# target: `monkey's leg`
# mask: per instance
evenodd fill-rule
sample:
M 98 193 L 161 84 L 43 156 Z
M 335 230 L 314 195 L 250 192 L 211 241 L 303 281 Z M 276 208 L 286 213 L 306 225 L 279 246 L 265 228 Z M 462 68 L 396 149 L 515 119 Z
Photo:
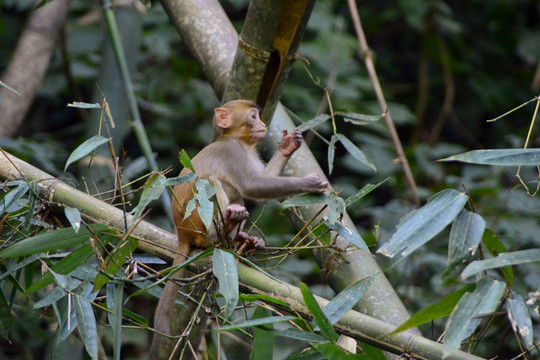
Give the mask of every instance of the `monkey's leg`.
M 265 243 L 264 239 L 254 236 L 252 236 L 246 233 L 247 232 L 240 231 L 237 235 L 236 239 L 245 243 L 246 244 L 246 248 L 251 249 L 261 249 L 265 248 Z

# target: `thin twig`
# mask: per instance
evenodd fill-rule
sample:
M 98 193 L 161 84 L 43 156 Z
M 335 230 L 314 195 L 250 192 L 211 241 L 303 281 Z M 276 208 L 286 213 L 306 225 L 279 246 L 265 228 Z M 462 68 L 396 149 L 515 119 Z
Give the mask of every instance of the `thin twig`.
M 413 199 L 417 206 L 419 205 L 419 201 L 417 187 L 398 135 L 398 134 L 392 119 L 379 81 L 376 72 L 368 45 L 360 20 L 356 4 L 354 0 L 348 0 L 348 3 L 352 18 L 366 67 L 371 79 L 377 99 L 382 110 L 385 114 L 385 119 L 393 142 L 404 171 L 406 180 L 412 193 Z

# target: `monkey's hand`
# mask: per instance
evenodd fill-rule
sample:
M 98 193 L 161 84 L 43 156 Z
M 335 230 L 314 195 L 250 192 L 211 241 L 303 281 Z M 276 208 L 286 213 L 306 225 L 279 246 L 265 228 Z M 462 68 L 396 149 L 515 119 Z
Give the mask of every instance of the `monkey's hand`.
M 261 249 L 265 248 L 265 243 L 264 239 L 258 237 L 252 236 L 242 231 L 238 233 L 237 238 L 239 241 L 243 241 L 246 245 L 245 248 L 250 249 Z
M 312 173 L 312 174 L 307 175 L 302 178 L 305 182 L 307 191 L 310 192 L 318 193 L 322 193 L 327 189 L 328 183 L 328 182 L 320 178 L 316 173 Z
M 244 221 L 249 215 L 249 213 L 245 207 L 241 205 L 237 204 L 231 204 L 227 206 L 225 213 L 225 228 L 227 233 L 230 233 L 233 229 Z
M 288 157 L 292 155 L 301 145 L 303 139 L 301 131 L 296 128 L 292 134 L 288 134 L 287 129 L 283 129 L 283 137 L 281 142 L 280 151 L 284 157 Z

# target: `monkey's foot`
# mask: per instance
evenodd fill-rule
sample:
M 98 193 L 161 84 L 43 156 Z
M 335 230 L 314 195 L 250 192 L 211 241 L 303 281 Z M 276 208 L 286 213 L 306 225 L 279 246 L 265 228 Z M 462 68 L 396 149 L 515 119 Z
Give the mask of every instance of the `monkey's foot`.
M 246 244 L 246 248 L 251 249 L 261 249 L 265 248 L 265 243 L 264 239 L 257 237 L 248 235 L 248 234 L 242 231 L 237 234 L 237 235 L 236 239 L 245 243 Z
M 249 213 L 245 207 L 241 205 L 237 204 L 231 204 L 227 206 L 225 213 L 225 227 L 227 232 L 231 232 L 235 227 L 243 222 L 249 215 Z

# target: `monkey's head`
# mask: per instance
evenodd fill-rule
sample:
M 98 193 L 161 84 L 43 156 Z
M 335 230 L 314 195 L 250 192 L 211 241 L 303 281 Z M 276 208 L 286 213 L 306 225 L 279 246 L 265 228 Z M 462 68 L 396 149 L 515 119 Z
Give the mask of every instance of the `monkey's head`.
M 215 114 L 213 120 L 214 133 L 219 137 L 228 136 L 236 138 L 249 145 L 254 146 L 263 140 L 266 136 L 267 128 L 260 118 L 260 108 L 254 102 L 246 100 L 236 100 L 225 103 L 220 107 L 215 109 Z

